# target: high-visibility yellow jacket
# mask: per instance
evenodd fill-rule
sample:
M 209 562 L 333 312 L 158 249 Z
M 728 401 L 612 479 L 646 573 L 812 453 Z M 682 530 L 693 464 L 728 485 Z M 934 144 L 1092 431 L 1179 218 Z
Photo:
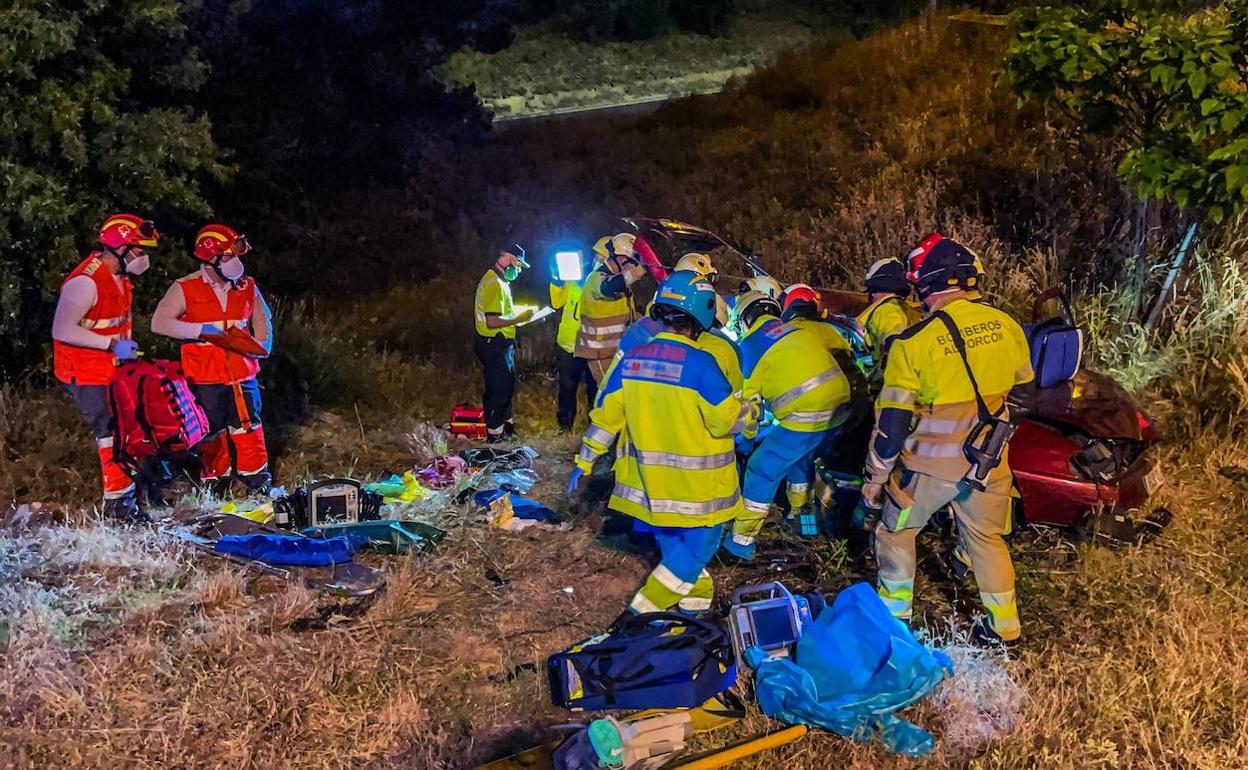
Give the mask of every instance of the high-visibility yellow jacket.
M 549 289 L 551 307 L 562 311 L 557 333 L 557 345 L 568 353 L 574 353 L 581 322 L 580 305 L 583 292 L 583 288 L 580 282 L 570 281 L 562 283 L 550 282 Z
M 586 280 L 582 294 L 580 308 L 580 323 L 575 346 L 575 355 L 580 358 L 595 360 L 613 357 L 626 330 L 635 318 L 631 297 L 627 292 L 618 298 L 607 297 L 602 291 L 602 283 L 612 276 L 605 271 L 599 268 L 592 272 Z
M 500 333 L 507 338 L 516 338 L 516 326 L 509 326 L 491 330 L 486 324 L 486 313 L 512 316 L 514 306 L 510 286 L 492 267 L 483 275 L 477 286 L 474 303 L 474 317 L 476 333 L 484 337 L 494 337 Z
M 971 467 L 963 452 L 963 444 L 978 421 L 978 410 L 972 386 L 963 362 L 943 322 L 933 314 L 893 339 L 884 373 L 883 388 L 876 402 L 877 410 L 894 409 L 913 413 L 912 428 L 904 443 L 900 458 L 905 468 L 951 482 L 960 481 Z M 990 411 L 1007 416 L 1006 397 L 1013 387 L 1033 379 L 1029 348 L 1023 329 L 1007 314 L 989 305 L 958 299 L 943 308 L 960 329 L 980 392 Z M 1009 476 L 1008 455 L 988 479 L 990 483 Z
M 843 371 L 819 339 L 808 332 L 769 316 L 756 320 L 743 337 L 741 345 L 745 393 L 761 395 L 782 427 L 801 432 L 823 431 L 841 424 L 849 417 L 850 385 Z
M 876 300 L 856 317 L 868 333 L 868 342 L 871 346 L 877 363 L 882 361 L 887 350 L 888 341 L 906 330 L 920 320 L 918 312 L 899 296 L 889 295 Z
M 851 349 L 847 340 L 830 324 L 816 319 L 802 318 L 795 318 L 787 323 L 792 326 L 810 333 L 818 339 L 823 347 L 828 351 L 841 350 L 847 351 Z
M 712 354 L 734 391 L 741 390 L 743 383 L 743 377 L 740 352 L 735 342 L 719 329 L 712 329 L 700 334 L 695 344 L 700 348 Z
M 623 355 L 604 382 L 598 408 L 594 409 L 575 464 L 585 472 L 619 438 L 615 488 L 609 504 L 613 509 L 659 527 L 706 527 L 734 519 L 742 509 L 733 438 L 736 433 L 755 429 L 759 413 L 758 405 L 740 400 L 712 356 L 686 337 L 663 331 L 654 340 Z

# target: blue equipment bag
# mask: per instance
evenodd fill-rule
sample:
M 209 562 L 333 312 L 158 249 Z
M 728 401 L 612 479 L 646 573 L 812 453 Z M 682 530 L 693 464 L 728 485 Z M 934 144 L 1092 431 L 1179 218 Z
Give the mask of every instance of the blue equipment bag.
M 1084 345 L 1082 331 L 1076 327 L 1064 287 L 1060 286 L 1049 289 L 1038 296 L 1033 305 L 1033 322 L 1024 327 L 1030 349 L 1036 387 L 1046 388 L 1072 380 L 1080 368 Z M 1043 321 L 1038 321 L 1043 304 L 1050 299 L 1057 299 L 1060 309 L 1059 315 Z
M 675 613 L 658 612 L 624 617 L 616 620 L 605 634 L 586 639 L 549 658 L 547 668 L 552 699 L 555 705 L 574 710 L 676 708 L 694 708 L 734 685 L 736 680 L 736 660 L 728 635 L 714 624 Z

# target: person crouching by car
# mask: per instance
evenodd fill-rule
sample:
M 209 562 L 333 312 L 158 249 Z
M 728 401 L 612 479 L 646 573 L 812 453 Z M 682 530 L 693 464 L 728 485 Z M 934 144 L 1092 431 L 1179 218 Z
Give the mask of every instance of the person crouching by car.
M 199 446 L 202 459 L 201 480 L 210 483 L 221 495 L 228 492 L 235 474 L 250 494 L 267 494 L 271 484 L 268 455 L 261 417 L 261 397 L 258 379 L 260 361 L 272 351 L 273 334 L 270 310 L 255 282 L 247 276 L 241 257 L 252 249 L 245 236 L 222 224 L 210 224 L 200 229 L 193 252 L 201 268 L 175 282 L 164 295 L 153 316 L 152 332 L 181 341 L 181 363 L 186 377 L 209 421 L 210 437 Z M 210 340 L 224 337 L 232 328 L 248 332 L 263 351 L 248 356 L 218 346 Z

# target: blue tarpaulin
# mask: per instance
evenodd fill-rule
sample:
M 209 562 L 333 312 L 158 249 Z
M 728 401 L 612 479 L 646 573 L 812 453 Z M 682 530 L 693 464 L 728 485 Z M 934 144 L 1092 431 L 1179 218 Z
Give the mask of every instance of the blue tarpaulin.
M 329 538 L 324 540 L 292 535 L 253 534 L 249 535 L 229 535 L 221 537 L 215 545 L 215 550 L 220 553 L 239 556 L 277 566 L 321 566 L 352 561 L 353 547 L 346 537 Z
M 515 494 L 511 494 L 511 503 L 514 514 L 518 518 L 545 522 L 558 519 L 557 513 L 541 503 Z M 474 501 L 483 508 L 487 508 L 496 500 L 506 494 L 505 490 L 496 489 L 478 492 L 474 496 Z
M 947 675 L 953 675 L 952 661 L 942 652 L 926 648 L 916 640 L 909 628 L 891 615 L 870 584 L 860 583 L 840 592 L 834 603 L 803 631 L 792 658 L 769 659 L 759 647 L 746 650 L 746 662 L 756 669 L 755 686 L 759 705 L 765 713 L 787 723 L 813 725 L 866 743 L 877 733 L 890 750 L 915 758 L 929 755 L 934 747 L 934 737 L 923 729 L 893 714 L 925 696 Z

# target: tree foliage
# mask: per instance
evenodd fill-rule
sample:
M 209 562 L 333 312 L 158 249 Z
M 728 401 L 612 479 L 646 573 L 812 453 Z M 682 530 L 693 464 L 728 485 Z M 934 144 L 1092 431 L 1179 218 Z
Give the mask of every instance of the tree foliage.
M 186 42 L 187 32 L 177 0 L 110 0 L 106 2 L 74 2 L 70 0 L 17 0 L 0 11 L 0 338 L 0 366 L 11 372 L 39 352 L 44 344 L 52 296 L 65 273 L 94 242 L 94 232 L 104 215 L 117 209 L 151 214 L 207 211 L 200 184 L 205 174 L 222 175 L 208 120 L 187 107 L 189 97 L 204 81 L 207 68 Z
M 1108 134 L 1121 141 L 1120 175 L 1144 198 L 1167 199 L 1218 224 L 1248 201 L 1248 0 L 1226 0 L 1210 8 L 1188 9 L 1187 4 L 1117 0 L 1110 2 L 1022 9 L 1012 16 L 1012 39 L 1002 72 L 1023 101 L 1035 99 L 1060 105 L 1086 130 Z

